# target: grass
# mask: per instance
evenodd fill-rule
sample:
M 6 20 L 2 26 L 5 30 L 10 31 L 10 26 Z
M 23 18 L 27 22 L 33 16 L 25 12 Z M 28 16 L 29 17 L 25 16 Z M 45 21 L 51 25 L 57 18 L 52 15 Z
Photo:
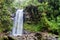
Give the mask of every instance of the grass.
M 40 28 L 39 24 L 34 25 L 36 24 L 30 24 L 24 23 L 24 29 L 29 31 L 32 32 L 36 32 L 40 31 L 41 27 Z

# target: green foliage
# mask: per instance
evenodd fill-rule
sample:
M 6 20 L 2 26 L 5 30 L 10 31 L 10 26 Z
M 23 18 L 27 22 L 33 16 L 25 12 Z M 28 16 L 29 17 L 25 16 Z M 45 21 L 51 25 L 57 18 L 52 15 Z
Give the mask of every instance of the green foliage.
M 55 0 L 51 0 L 47 2 L 46 1 L 47 5 L 48 6 L 44 6 L 45 4 L 44 2 L 44 5 L 42 5 L 43 7 L 42 8 L 42 14 L 43 14 L 44 11 L 45 15 L 43 15 L 42 16 L 41 21 L 42 19 L 43 24 L 46 24 L 43 26 L 48 27 L 48 29 L 54 31 L 52 32 L 56 32 L 57 29 L 57 31 L 60 35 L 59 31 L 60 29 L 58 24 L 60 23 L 58 22 L 59 18 L 58 15 L 59 17 L 59 8 L 58 10 L 59 6 L 59 1 Z M 41 5 L 39 9 L 40 10 L 41 10 Z M 57 5 L 57 6 L 56 7 L 56 5 Z M 58 18 L 57 19 L 57 17 L 58 17 Z M 40 12 L 41 12 L 41 11 L 40 11 Z
M 25 8 L 27 6 L 29 7 L 28 5 L 32 5 L 35 6 L 33 7 L 32 6 L 29 8 L 30 12 L 29 13 L 31 13 L 31 16 L 33 21 L 32 22 L 36 22 L 36 24 L 33 23 L 31 24 L 24 23 L 24 28 L 31 31 L 34 31 L 37 32 L 37 31 L 41 31 L 42 29 L 47 28 L 47 30 L 52 30 L 53 32 L 57 30 L 58 33 L 60 34 L 60 0 L 44 0 L 42 2 L 37 0 L 24 0 L 24 1 L 17 1 L 17 0 L 0 0 L 0 7 L 1 9 L 0 9 L 0 32 L 4 31 L 4 30 L 10 30 L 12 25 L 12 22 L 10 18 L 11 13 L 13 13 L 15 10 L 16 6 L 17 8 Z M 34 10 L 35 8 L 34 7 L 37 7 L 37 10 Z M 38 19 L 40 20 L 38 21 Z M 37 21 L 38 21 L 38 24 Z M 12 11 L 12 10 L 14 10 Z M 14 1 L 14 2 L 13 2 Z M 38 10 L 38 11 L 37 10 Z M 30 21 L 31 21 L 31 20 Z
M 58 22 L 59 18 L 58 15 L 59 17 L 59 1 L 57 0 L 51 0 L 47 2 L 43 2 L 42 6 L 42 8 L 40 4 L 38 8 L 40 13 L 41 12 L 43 13 L 41 14 L 43 14 L 41 18 L 42 22 L 46 28 L 47 27 L 49 30 L 53 30 L 51 31 L 56 32 L 56 29 L 59 34 L 60 34 L 58 30 L 60 30 L 59 25 L 58 26 L 59 22 Z M 57 6 L 56 7 L 56 5 L 57 5 Z M 42 10 L 43 11 L 41 11 L 41 10 Z M 44 16 L 44 14 L 45 14 L 45 15 Z
M 35 24 L 37 25 L 33 24 L 30 24 L 24 23 L 24 29 L 29 31 L 32 32 L 38 32 L 42 30 L 42 26 L 41 28 L 40 24 Z
M 40 30 L 42 30 L 44 26 L 46 28 L 50 31 L 52 30 L 53 32 L 58 32 L 60 34 L 60 21 L 59 20 L 60 20 L 60 4 L 59 4 L 60 3 L 60 0 L 43 0 L 43 2 L 40 2 L 40 3 L 37 0 L 35 0 L 31 2 L 31 5 L 37 6 L 38 9 L 38 13 L 40 13 L 40 16 L 39 19 L 40 19 L 39 23 L 38 23 L 39 25 L 36 26 L 36 28 L 38 28 Z M 36 15 L 35 17 L 38 16 Z M 31 27 L 30 29 L 33 28 Z M 37 22 L 38 20 L 36 20 Z M 39 28 L 37 26 L 39 26 Z M 37 30 L 37 29 L 34 29 Z M 33 13 L 32 14 L 33 14 Z M 35 13 L 34 13 L 35 14 Z M 40 28 L 40 29 L 39 28 Z M 42 29 L 41 28 L 42 28 Z
M 0 12 L 0 32 L 7 31 L 9 31 L 11 29 L 12 23 L 11 16 L 10 16 L 12 12 L 10 11 L 11 9 L 10 3 L 11 5 L 12 0 L 0 0 L 0 9 L 1 7 Z

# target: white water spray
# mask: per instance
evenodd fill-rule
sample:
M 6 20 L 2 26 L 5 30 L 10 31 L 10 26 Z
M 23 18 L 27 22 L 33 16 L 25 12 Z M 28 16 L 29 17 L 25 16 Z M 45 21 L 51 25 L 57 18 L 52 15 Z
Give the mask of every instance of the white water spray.
M 15 36 L 19 36 L 17 35 L 22 36 L 23 32 L 23 9 L 20 10 L 19 8 L 16 12 L 16 15 L 14 19 L 14 25 L 12 31 L 12 35 Z

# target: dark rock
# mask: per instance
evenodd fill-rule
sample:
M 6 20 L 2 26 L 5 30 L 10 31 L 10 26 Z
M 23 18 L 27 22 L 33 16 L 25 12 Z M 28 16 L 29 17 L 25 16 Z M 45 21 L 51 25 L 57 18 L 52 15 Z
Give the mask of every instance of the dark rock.
M 36 33 L 35 36 L 36 38 L 37 36 L 38 40 L 41 40 L 42 36 L 40 33 Z
M 15 39 L 9 36 L 8 35 L 8 40 L 15 40 Z
M 23 34 L 30 34 L 31 32 L 24 30 L 23 29 Z

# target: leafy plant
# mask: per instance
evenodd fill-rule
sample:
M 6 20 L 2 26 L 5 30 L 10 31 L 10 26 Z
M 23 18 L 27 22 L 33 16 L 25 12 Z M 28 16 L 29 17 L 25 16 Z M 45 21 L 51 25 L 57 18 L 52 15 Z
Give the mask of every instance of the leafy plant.
M 1 9 L 0 9 L 0 32 L 3 32 L 4 31 L 5 32 L 6 31 L 6 32 L 10 30 L 12 26 L 11 14 L 12 12 L 10 11 L 11 6 L 10 5 L 12 1 L 12 0 L 9 0 L 9 1 L 8 0 L 2 0 L 0 1 L 0 7 Z M 8 2 L 7 2 L 8 1 Z

